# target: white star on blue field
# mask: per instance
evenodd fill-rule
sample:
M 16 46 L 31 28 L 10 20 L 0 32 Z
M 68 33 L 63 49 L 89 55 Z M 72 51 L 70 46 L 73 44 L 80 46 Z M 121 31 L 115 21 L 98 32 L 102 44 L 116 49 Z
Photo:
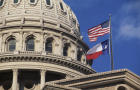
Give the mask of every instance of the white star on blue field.
M 98 43 L 107 39 L 109 35 L 107 35 L 99 37 L 98 38 L 97 42 L 89 42 L 88 36 L 87 33 L 88 29 L 99 24 L 108 19 L 109 19 L 109 14 L 112 14 L 112 29 L 113 35 L 112 39 L 113 43 L 114 66 L 115 69 L 122 69 L 126 68 L 139 75 L 140 75 L 140 69 L 139 71 L 140 65 L 140 0 L 64 0 L 72 9 L 76 15 L 79 21 L 81 34 L 83 37 L 84 42 L 87 43 L 90 48 L 91 48 Z M 109 55 L 103 55 L 101 56 L 95 60 L 93 60 L 93 66 L 92 64 L 93 69 L 99 72 L 109 71 L 110 69 L 110 59 Z

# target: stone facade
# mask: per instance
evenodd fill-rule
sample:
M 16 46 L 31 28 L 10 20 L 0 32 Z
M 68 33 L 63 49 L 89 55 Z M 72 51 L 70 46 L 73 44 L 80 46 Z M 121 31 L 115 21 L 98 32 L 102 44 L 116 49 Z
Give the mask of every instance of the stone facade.
M 62 80 L 54 81 L 46 83 L 46 86 L 45 88 L 44 86 L 44 90 L 48 90 L 46 89 L 45 89 L 47 86 L 51 86 L 57 84 L 55 85 L 60 85 L 58 86 L 62 88 L 66 87 L 64 88 L 72 87 L 77 89 L 68 89 L 70 90 L 74 90 L 78 89 L 83 90 L 140 90 L 140 77 L 130 71 L 126 69 L 121 69 L 123 70 L 117 70 L 106 72 L 92 74 L 83 76 L 70 79 L 66 79 Z M 59 89 L 62 90 L 64 89 Z
M 0 90 L 29 90 L 27 89 L 35 90 L 39 90 L 43 88 L 46 82 L 51 81 L 67 78 L 76 77 L 82 76 L 88 74 L 95 73 L 95 71 L 90 67 L 91 63 L 86 61 L 85 54 L 88 50 L 88 46 L 82 41 L 82 37 L 80 35 L 79 28 L 79 24 L 75 15 L 68 5 L 67 5 L 61 0 L 0 0 L 0 78 Z

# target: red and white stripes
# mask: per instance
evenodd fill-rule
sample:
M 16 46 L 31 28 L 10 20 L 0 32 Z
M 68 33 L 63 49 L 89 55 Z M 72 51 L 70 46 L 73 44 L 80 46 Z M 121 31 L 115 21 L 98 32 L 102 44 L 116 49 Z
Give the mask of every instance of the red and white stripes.
M 101 24 L 99 25 L 94 27 L 88 30 L 88 36 L 91 42 L 96 41 L 98 36 L 102 36 L 108 33 L 110 33 L 110 27 L 108 26 L 109 27 L 105 27 L 103 28 Z

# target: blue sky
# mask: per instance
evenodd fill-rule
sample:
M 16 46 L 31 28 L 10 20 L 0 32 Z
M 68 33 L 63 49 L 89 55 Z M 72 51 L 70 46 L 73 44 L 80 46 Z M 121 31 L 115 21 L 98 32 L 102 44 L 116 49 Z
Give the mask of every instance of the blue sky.
M 108 38 L 108 35 L 102 36 L 104 37 L 99 37 L 97 42 L 89 42 L 89 40 L 87 36 L 87 31 L 88 29 L 101 23 L 109 18 L 109 13 L 113 14 L 112 15 L 112 19 L 113 43 L 114 65 L 115 69 L 121 69 L 126 68 L 139 75 L 140 75 L 140 50 L 140 5 L 140 0 L 64 0 L 72 9 L 75 13 L 79 21 L 81 30 L 81 33 L 85 42 L 87 43 L 90 48 L 96 44 Z M 102 72 L 111 70 L 110 69 L 110 59 L 109 55 L 102 55 L 97 59 L 93 61 L 93 65 L 91 66 L 98 72 Z

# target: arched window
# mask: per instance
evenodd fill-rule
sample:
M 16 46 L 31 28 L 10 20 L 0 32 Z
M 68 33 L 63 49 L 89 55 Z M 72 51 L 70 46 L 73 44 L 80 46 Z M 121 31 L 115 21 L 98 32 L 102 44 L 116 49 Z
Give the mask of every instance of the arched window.
M 74 25 L 76 25 L 76 21 L 73 17 L 72 21 Z
M 69 43 L 65 43 L 63 49 L 63 56 L 68 56 L 68 51 L 70 44 Z
M 60 6 L 61 10 L 65 10 L 64 9 L 62 2 L 60 2 Z
M 16 47 L 16 40 L 14 38 L 10 38 L 7 43 L 7 47 L 8 51 L 14 51 Z
M 83 54 L 81 50 L 79 49 L 78 48 L 77 56 L 77 60 L 80 61 L 81 61 L 82 55 Z
M 119 86 L 117 90 L 128 90 L 123 86 Z
M 86 63 L 91 66 L 92 66 L 92 60 L 86 60 Z
M 35 3 L 35 0 L 30 0 L 30 3 Z
M 46 0 L 46 3 L 47 5 L 51 5 L 51 1 L 50 0 Z
M 0 7 L 3 5 L 4 1 L 5 0 L 0 0 Z
M 26 45 L 26 50 L 29 51 L 34 51 L 35 46 L 34 42 L 34 38 L 35 37 L 31 36 L 27 38 Z
M 52 46 L 53 42 L 53 38 L 49 38 L 46 40 L 45 47 L 45 51 L 49 53 L 52 53 L 52 48 L 53 44 Z
M 14 0 L 14 4 L 18 3 L 19 0 Z
M 34 85 L 35 82 L 31 80 L 27 80 L 27 82 L 26 80 L 24 84 L 27 89 L 31 89 L 35 86 Z

